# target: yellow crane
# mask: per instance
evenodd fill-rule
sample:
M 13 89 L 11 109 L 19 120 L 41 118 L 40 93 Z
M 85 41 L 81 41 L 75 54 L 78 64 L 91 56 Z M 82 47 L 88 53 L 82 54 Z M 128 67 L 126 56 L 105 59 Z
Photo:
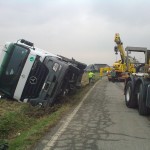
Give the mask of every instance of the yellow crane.
M 120 37 L 119 33 L 116 33 L 115 36 L 114 41 L 116 44 L 115 49 L 114 47 L 115 54 L 118 54 L 119 51 L 121 59 L 122 60 L 116 61 L 113 65 L 114 70 L 115 68 L 116 74 L 116 79 L 119 80 L 124 80 L 128 77 L 128 73 L 132 73 L 135 72 L 135 68 L 133 64 L 130 61 L 128 62 L 129 66 L 127 69 L 127 56 L 123 46 L 123 44 Z

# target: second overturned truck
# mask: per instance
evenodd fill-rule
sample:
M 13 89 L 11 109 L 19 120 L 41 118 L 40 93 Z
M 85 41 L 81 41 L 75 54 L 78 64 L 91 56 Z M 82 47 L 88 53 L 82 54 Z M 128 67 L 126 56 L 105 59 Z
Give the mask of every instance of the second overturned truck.
M 69 59 L 65 59 L 60 56 L 55 55 L 43 50 L 34 47 L 34 44 L 25 40 L 21 39 L 14 43 L 6 43 L 0 54 L 0 91 L 8 97 L 15 99 L 22 102 L 29 102 L 33 105 L 38 105 L 38 104 L 42 105 L 47 106 L 56 102 L 58 96 L 65 95 L 74 91 L 80 84 L 82 75 L 86 66 L 85 64 Z

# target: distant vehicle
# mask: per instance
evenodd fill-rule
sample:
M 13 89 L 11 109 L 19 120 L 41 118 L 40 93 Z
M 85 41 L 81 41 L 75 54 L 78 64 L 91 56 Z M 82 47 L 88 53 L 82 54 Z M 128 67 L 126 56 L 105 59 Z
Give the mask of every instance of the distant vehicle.
M 66 94 L 71 92 L 77 88 L 80 83 L 82 75 L 86 66 L 85 64 L 75 61 L 70 62 L 70 60 L 64 61 L 62 57 L 55 55 L 41 49 L 34 47 L 34 44 L 28 41 L 22 39 L 14 43 L 6 43 L 2 50 L 0 52 L 0 91 L 8 97 L 15 99 L 22 102 L 29 102 L 33 105 L 38 105 L 38 104 L 46 106 L 56 102 L 57 96 Z
M 111 72 L 113 68 L 111 67 L 102 67 L 104 68 L 100 68 L 100 76 L 103 77 L 101 76 L 106 75 L 107 76 L 109 81 L 113 81 L 112 80 Z

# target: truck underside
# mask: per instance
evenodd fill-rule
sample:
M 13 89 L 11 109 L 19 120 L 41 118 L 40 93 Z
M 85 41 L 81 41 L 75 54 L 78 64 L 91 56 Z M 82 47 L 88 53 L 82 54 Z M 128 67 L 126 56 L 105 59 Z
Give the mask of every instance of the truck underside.
M 40 104 L 45 105 L 49 104 L 56 103 L 57 99 L 58 96 L 62 96 L 67 94 L 72 93 L 75 91 L 79 84 L 78 84 L 80 76 L 82 76 L 83 73 L 81 73 L 79 68 L 76 67 L 72 64 L 60 61 L 61 60 L 55 60 L 55 58 L 47 58 L 44 62 L 44 63 L 49 70 L 48 74 L 44 83 L 44 85 L 38 97 L 36 98 L 30 98 L 29 100 L 32 105 L 36 105 L 40 103 Z M 55 73 L 55 71 L 51 71 L 53 67 L 54 64 L 59 64 L 58 69 Z M 59 68 L 61 65 L 61 70 L 59 70 Z M 53 61 L 53 63 L 50 62 Z

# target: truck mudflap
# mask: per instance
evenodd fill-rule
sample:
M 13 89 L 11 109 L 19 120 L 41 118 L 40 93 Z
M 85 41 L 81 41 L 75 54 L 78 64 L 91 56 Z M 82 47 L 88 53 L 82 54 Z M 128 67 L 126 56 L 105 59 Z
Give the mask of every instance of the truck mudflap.
M 146 103 L 147 107 L 149 107 L 150 109 L 150 83 L 147 88 L 147 92 Z

